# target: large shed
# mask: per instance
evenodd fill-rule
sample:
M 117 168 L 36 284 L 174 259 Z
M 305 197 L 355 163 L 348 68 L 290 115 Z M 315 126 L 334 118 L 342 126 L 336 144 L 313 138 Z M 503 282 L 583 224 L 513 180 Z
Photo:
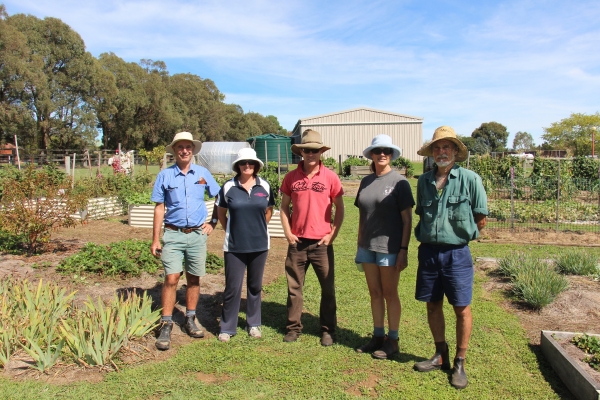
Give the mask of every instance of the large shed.
M 422 145 L 422 130 L 423 118 L 368 108 L 357 108 L 299 119 L 292 132 L 293 143 L 300 143 L 302 132 L 309 128 L 320 132 L 324 143 L 332 149 L 325 153 L 325 157 L 334 157 L 337 161 L 341 155 L 342 162 L 349 156 L 362 156 L 362 151 L 370 145 L 372 139 L 379 134 L 388 134 L 392 139 L 394 144 L 398 145 L 402 150 L 402 156 L 412 161 L 422 161 L 422 157 L 417 155 L 417 151 Z

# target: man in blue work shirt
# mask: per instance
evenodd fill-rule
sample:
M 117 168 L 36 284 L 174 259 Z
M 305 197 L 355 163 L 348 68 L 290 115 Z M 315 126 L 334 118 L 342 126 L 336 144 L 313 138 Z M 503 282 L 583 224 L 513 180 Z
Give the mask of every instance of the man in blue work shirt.
M 182 265 L 184 260 L 187 284 L 185 321 L 182 329 L 192 337 L 199 338 L 204 337 L 204 332 L 196 326 L 195 317 L 200 288 L 200 277 L 205 275 L 206 247 L 207 237 L 212 231 L 217 222 L 215 213 L 210 223 L 205 223 L 208 213 L 204 200 L 205 189 L 211 197 L 217 196 L 220 187 L 207 169 L 192 163 L 193 156 L 200 151 L 201 142 L 193 139 L 192 134 L 188 132 L 181 132 L 176 134 L 172 142 L 165 150 L 175 156 L 176 163 L 158 174 L 152 193 L 151 200 L 155 203 L 151 251 L 154 256 L 160 256 L 165 270 L 165 276 L 162 292 L 162 314 L 160 332 L 155 344 L 160 351 L 170 349 L 171 333 L 173 326 L 172 316 L 176 300 L 176 290 L 183 269 Z M 163 248 L 160 242 L 160 233 L 164 222 Z
M 426 372 L 441 369 L 450 369 L 449 350 L 445 335 L 445 322 L 443 308 L 444 294 L 453 307 L 456 318 L 456 353 L 451 383 L 454 387 L 461 389 L 467 387 L 467 378 L 465 370 L 465 358 L 472 328 L 471 305 L 474 273 L 472 257 L 468 245 L 469 241 L 476 239 L 486 223 L 487 207 L 487 198 L 480 176 L 472 171 L 457 166 L 454 162 L 465 161 L 469 152 L 451 127 L 443 126 L 435 130 L 432 141 L 423 146 L 417 153 L 422 156 L 433 156 L 436 164 L 435 168 L 419 177 L 417 187 L 416 213 L 421 217 L 415 229 L 415 237 L 421 244 L 418 251 L 418 267 L 415 299 L 427 302 L 427 314 L 429 326 L 435 343 L 436 351 L 431 359 L 415 363 L 414 367 L 417 371 Z

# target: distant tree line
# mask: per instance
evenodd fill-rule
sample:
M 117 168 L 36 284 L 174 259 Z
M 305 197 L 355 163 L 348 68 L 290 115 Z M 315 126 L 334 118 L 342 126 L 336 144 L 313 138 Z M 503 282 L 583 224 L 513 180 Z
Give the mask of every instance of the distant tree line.
M 0 142 L 13 142 L 13 136 L 18 135 L 20 146 L 31 152 L 47 149 L 80 149 L 94 147 L 96 138 L 100 136 L 103 148 L 115 148 L 120 142 L 125 149 L 150 149 L 170 142 L 175 132 L 187 130 L 203 141 L 242 141 L 246 138 L 267 133 L 287 134 L 275 116 L 243 111 L 239 105 L 224 103 L 225 97 L 211 80 L 187 73 L 170 75 L 164 62 L 143 59 L 140 63 L 127 62 L 111 52 L 101 54 L 97 59 L 86 51 L 84 42 L 77 32 L 58 19 L 48 17 L 43 19 L 23 14 L 8 15 L 4 5 L 0 5 Z
M 519 131 L 515 135 L 512 145 L 512 150 L 517 151 L 538 150 L 567 150 L 571 156 L 589 156 L 592 152 L 592 139 L 596 140 L 594 153 L 597 157 L 599 151 L 598 147 L 600 140 L 600 113 L 596 112 L 595 114 L 572 113 L 569 117 L 557 122 L 552 123 L 550 127 L 543 128 L 545 133 L 542 135 L 543 143 L 536 147 L 531 134 Z M 486 122 L 474 130 L 471 136 L 459 136 L 472 154 L 484 154 L 508 151 L 507 142 L 509 134 L 505 126 L 497 122 Z

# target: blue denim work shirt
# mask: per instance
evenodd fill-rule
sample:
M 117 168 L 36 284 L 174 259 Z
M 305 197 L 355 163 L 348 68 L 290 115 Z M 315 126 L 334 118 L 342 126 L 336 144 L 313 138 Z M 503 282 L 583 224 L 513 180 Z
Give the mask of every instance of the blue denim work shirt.
M 479 232 L 474 216 L 475 214 L 488 215 L 487 198 L 480 176 L 474 172 L 454 165 L 448 176 L 448 181 L 440 196 L 436 187 L 435 177 L 436 169 L 423 174 L 419 177 L 417 185 L 416 214 L 420 216 L 420 220 L 415 228 L 415 237 L 419 242 L 440 245 L 465 245 L 479 236 Z
M 164 203 L 166 208 L 164 223 L 173 225 L 179 228 L 201 226 L 206 220 L 208 213 L 204 199 L 205 190 L 207 190 L 210 198 L 216 196 L 221 188 L 207 169 L 198 165 L 192 164 L 187 174 L 183 174 L 176 164 L 161 171 L 157 176 L 150 201 L 157 203 Z

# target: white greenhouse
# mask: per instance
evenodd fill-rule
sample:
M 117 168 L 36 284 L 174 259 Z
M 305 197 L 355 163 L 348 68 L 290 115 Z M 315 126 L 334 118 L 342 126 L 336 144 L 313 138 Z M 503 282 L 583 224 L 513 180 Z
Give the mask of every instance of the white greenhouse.
M 197 156 L 199 165 L 206 167 L 213 174 L 229 174 L 233 173 L 231 166 L 233 162 L 237 157 L 238 151 L 243 148 L 250 148 L 250 144 L 246 142 L 204 142 L 198 155 Z

